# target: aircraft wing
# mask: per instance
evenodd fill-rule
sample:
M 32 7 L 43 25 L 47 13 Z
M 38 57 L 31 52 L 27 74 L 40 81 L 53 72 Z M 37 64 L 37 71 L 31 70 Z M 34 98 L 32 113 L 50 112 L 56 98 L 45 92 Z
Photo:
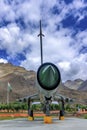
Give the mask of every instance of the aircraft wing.
M 70 98 L 60 94 L 57 94 L 54 96 L 54 100 L 60 100 L 58 101 L 63 100 L 64 100 L 64 102 L 70 103 L 74 101 L 74 99 Z
M 39 100 L 39 94 L 37 93 L 38 94 L 34 94 L 27 96 L 26 96 L 22 98 L 16 99 L 21 102 L 25 102 L 28 101 L 29 97 L 30 99 Z

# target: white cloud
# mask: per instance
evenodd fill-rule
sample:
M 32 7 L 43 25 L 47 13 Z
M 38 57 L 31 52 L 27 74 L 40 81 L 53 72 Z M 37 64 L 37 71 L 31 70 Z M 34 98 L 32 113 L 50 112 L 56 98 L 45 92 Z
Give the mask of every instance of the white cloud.
M 73 5 L 75 9 L 79 9 L 83 8 L 87 6 L 87 3 L 84 2 L 84 0 L 77 0 L 79 1 L 74 0 L 73 3 Z
M 0 22 L 2 19 L 6 19 L 8 21 L 14 21 L 16 16 L 14 10 L 11 8 L 13 7 L 4 2 L 4 0 L 0 0 L 0 6 L 2 9 L 0 11 Z
M 58 64 L 60 68 L 64 70 L 64 71 L 68 71 L 70 68 L 70 62 L 66 61 L 61 61 L 63 62 L 59 62 L 59 64 Z
M 78 39 L 80 47 L 81 46 L 87 46 L 87 29 L 83 31 L 80 31 L 76 36 Z
M 0 28 L 0 34 L 1 34 L 0 38 L 1 44 L 0 43 L 0 48 L 3 49 L 3 48 L 6 49 L 8 54 L 10 58 L 13 57 L 15 57 L 17 53 L 22 53 L 23 49 L 28 47 L 29 45 L 29 40 L 30 42 L 31 40 L 30 36 L 31 38 L 31 36 L 26 33 L 21 32 L 20 28 L 16 25 L 18 24 L 12 23 L 14 24 L 10 24 L 6 27 Z M 29 39 L 30 37 L 30 40 Z
M 6 59 L 0 58 L 0 63 L 8 63 L 8 61 Z

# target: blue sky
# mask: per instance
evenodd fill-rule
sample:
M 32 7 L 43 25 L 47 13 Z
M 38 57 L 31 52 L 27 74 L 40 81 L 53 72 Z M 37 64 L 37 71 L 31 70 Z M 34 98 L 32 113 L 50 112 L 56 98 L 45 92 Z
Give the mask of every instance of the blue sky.
M 69 80 L 73 80 L 79 78 L 85 80 L 87 79 L 87 75 L 86 71 L 87 67 L 87 0 L 43 0 L 10 0 L 0 0 L 0 7 L 2 7 L 0 10 L 0 63 L 7 63 L 9 62 L 13 64 L 18 66 L 22 66 L 28 70 L 37 70 L 40 64 L 40 46 L 39 39 L 37 36 L 39 33 L 39 22 L 40 18 L 42 20 L 42 24 L 43 32 L 45 36 L 43 39 L 43 46 L 44 62 L 51 62 L 57 65 L 59 68 L 61 72 L 62 80 L 64 81 Z

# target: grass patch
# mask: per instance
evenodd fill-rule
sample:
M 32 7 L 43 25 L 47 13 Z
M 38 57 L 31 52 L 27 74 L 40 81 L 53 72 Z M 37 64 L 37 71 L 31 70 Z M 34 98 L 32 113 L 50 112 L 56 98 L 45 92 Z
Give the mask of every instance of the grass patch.
M 0 117 L 0 120 L 10 120 L 14 119 L 14 117 Z
M 20 118 L 26 118 L 24 117 L 0 117 L 0 120 L 10 120 Z
M 85 114 L 84 117 L 84 119 L 87 119 L 87 114 Z

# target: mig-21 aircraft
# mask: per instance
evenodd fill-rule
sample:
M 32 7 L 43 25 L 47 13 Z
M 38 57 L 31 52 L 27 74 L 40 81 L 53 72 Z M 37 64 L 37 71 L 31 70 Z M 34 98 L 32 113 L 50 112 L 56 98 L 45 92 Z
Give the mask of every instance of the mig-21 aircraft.
M 31 101 L 35 99 L 36 99 L 38 102 L 39 100 L 42 105 L 42 108 L 43 112 L 47 115 L 45 116 L 50 116 L 50 106 L 53 101 L 61 101 L 62 107 L 61 107 L 62 109 L 60 111 L 60 116 L 64 116 L 64 104 L 66 100 L 72 100 L 68 98 L 67 98 L 64 96 L 58 93 L 58 89 L 59 85 L 61 88 L 62 83 L 61 82 L 61 76 L 60 72 L 58 68 L 55 64 L 47 62 L 45 63 L 43 63 L 43 56 L 42 41 L 42 36 L 45 36 L 42 33 L 41 20 L 40 23 L 40 34 L 37 36 L 40 36 L 40 40 L 41 54 L 41 64 L 37 71 L 36 78 L 36 86 L 38 89 L 38 93 L 33 95 L 27 96 L 23 98 L 20 98 L 20 100 L 27 99 L 28 101 L 28 112 L 29 116 L 33 117 L 33 110 L 31 108 Z

